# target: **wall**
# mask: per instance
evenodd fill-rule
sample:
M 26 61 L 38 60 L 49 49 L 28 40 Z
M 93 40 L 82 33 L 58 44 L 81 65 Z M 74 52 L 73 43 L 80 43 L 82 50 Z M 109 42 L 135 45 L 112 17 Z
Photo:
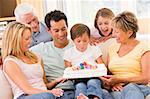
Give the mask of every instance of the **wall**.
M 1 0 L 0 6 L 1 6 L 0 10 L 1 14 L 0 12 L 0 17 L 10 17 L 14 16 L 13 12 L 17 4 L 16 0 Z
M 23 0 L 19 1 L 22 3 L 26 2 L 32 5 L 35 9 L 35 11 L 39 19 L 39 20 L 43 21 L 44 17 L 44 12 L 43 7 L 44 9 L 43 3 L 44 5 L 44 0 Z
M 140 28 L 139 31 L 141 33 L 145 33 L 143 34 L 147 33 L 150 34 L 150 18 L 143 18 L 138 20 L 139 28 Z

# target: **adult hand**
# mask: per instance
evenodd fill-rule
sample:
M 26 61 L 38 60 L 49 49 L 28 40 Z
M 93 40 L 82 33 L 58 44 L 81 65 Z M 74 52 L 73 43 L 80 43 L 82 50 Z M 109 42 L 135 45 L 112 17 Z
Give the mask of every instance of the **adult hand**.
M 98 38 L 92 37 L 90 37 L 90 45 L 97 45 L 99 42 Z
M 118 84 L 114 85 L 111 89 L 113 91 L 121 91 L 123 88 L 122 84 Z
M 101 37 L 98 39 L 99 43 L 104 42 L 111 38 L 112 37 L 108 36 L 106 37 Z
M 54 89 L 50 90 L 51 93 L 58 97 L 62 96 L 64 92 L 62 89 L 58 88 L 56 89 Z
M 61 77 L 54 80 L 58 83 L 62 82 L 60 83 L 62 83 L 66 81 L 68 79 Z
M 118 79 L 112 75 L 109 75 L 101 77 L 106 84 L 112 86 L 118 83 Z

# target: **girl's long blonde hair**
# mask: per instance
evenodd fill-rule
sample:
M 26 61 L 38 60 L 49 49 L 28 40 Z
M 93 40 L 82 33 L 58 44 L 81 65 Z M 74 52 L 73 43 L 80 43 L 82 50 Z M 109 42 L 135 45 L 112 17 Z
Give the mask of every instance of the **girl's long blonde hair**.
M 2 41 L 2 56 L 3 60 L 8 56 L 14 56 L 18 58 L 19 58 L 20 55 L 24 55 L 31 59 L 35 64 L 38 60 L 37 56 L 35 54 L 28 50 L 29 51 L 23 52 L 21 49 L 20 43 L 22 38 L 23 32 L 27 29 L 28 29 L 32 32 L 31 28 L 28 25 L 17 22 L 13 22 L 9 23 L 6 29 L 3 34 Z

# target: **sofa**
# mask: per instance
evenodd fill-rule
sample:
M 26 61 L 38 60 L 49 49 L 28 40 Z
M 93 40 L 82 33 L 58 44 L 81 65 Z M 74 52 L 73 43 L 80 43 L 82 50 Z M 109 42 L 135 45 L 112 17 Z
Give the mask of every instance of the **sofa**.
M 7 80 L 4 75 L 3 71 L 0 69 L 0 99 L 13 99 L 13 96 L 11 88 Z M 100 45 L 103 55 L 104 53 L 103 59 L 105 63 L 106 61 L 106 55 L 108 47 L 110 44 L 115 43 L 115 39 L 113 39 L 108 42 L 106 43 L 108 44 L 101 44 L 101 47 Z M 145 42 L 145 39 L 147 43 L 148 42 L 150 41 L 150 38 L 147 37 L 150 37 L 150 35 L 138 36 L 140 35 L 137 36 L 139 40 L 144 40 Z M 150 99 L 150 95 L 149 94 L 146 98 L 146 99 Z M 150 45 L 149 42 L 148 45 Z

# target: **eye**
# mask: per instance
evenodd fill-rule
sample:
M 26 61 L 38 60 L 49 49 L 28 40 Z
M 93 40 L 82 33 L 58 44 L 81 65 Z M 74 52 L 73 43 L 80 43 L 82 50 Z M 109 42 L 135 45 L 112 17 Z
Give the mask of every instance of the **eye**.
M 82 41 L 78 40 L 76 41 L 79 43 Z
M 98 23 L 98 25 L 102 25 L 102 23 Z
M 87 40 L 83 40 L 83 42 L 87 42 Z
M 30 37 L 25 38 L 25 40 L 27 40 L 31 39 L 31 35 Z
M 32 22 L 28 22 L 26 23 L 30 25 L 31 23 Z
M 66 30 L 66 27 L 65 27 L 60 30 L 64 31 Z
M 108 25 L 109 23 L 110 22 L 105 22 L 105 25 Z
M 36 21 L 36 18 L 35 18 L 31 21 Z
M 55 32 L 59 32 L 59 30 L 54 30 Z

